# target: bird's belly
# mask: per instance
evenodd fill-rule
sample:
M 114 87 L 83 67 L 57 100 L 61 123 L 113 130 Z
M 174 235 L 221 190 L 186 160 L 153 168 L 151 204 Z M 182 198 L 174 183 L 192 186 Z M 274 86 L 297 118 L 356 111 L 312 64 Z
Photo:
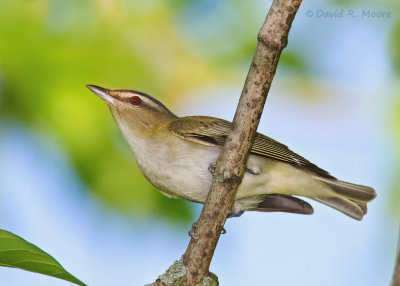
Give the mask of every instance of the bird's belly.
M 219 148 L 208 146 L 198 146 L 202 148 L 191 148 L 188 150 L 181 146 L 176 146 L 176 148 L 161 150 L 142 156 L 135 154 L 136 159 L 140 169 L 146 178 L 158 189 L 168 196 L 175 196 L 186 199 L 199 202 L 204 202 L 210 187 L 212 176 L 209 170 L 209 166 L 215 162 L 219 154 Z M 170 158 L 167 160 L 162 158 Z

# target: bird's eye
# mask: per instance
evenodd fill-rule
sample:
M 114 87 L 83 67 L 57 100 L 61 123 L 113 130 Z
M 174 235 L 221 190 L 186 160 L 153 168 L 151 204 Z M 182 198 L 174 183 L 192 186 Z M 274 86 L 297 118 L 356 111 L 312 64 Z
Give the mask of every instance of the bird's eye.
M 134 96 L 130 98 L 130 100 L 131 104 L 136 105 L 140 105 L 141 101 L 141 100 L 139 96 Z

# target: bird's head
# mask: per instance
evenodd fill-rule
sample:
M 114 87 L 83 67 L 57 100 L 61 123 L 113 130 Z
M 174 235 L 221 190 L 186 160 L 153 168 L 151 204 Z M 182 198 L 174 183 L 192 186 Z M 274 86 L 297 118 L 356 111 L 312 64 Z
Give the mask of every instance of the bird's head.
M 142 92 L 131 90 L 112 90 L 93 85 L 87 85 L 88 88 L 97 95 L 104 100 L 109 107 L 116 121 L 124 133 L 126 127 L 135 133 L 140 132 L 150 132 L 154 128 L 167 123 L 171 120 L 177 117 L 171 112 L 160 102 L 156 99 Z

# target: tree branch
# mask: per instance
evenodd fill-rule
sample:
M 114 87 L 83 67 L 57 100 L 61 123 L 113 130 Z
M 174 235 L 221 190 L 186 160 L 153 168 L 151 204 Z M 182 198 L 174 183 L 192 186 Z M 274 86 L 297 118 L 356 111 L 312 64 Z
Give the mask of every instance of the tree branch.
M 397 261 L 395 267 L 393 278 L 391 286 L 400 286 L 400 234 L 398 239 L 397 256 Z
M 199 220 L 193 224 L 190 243 L 183 257 L 183 265 L 185 269 L 185 275 L 178 281 L 184 285 L 196 285 L 203 282 L 204 277 L 210 278 L 209 268 L 215 249 L 225 222 L 234 202 L 236 191 L 244 175 L 247 159 L 271 84 L 282 50 L 287 44 L 290 27 L 302 0 L 274 0 L 263 25 L 258 35 L 258 41 L 256 49 L 244 86 L 235 115 L 230 133 L 215 165 L 213 173 L 213 181 Z

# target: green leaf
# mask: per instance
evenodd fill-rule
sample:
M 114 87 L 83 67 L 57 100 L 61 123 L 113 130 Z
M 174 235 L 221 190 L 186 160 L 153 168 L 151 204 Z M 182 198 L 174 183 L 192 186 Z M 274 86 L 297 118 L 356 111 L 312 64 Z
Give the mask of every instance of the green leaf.
M 18 268 L 29 271 L 44 274 L 66 280 L 79 285 L 85 286 L 85 284 L 70 274 L 51 256 L 36 246 L 28 242 L 22 238 L 10 232 L 0 229 L 0 266 Z

